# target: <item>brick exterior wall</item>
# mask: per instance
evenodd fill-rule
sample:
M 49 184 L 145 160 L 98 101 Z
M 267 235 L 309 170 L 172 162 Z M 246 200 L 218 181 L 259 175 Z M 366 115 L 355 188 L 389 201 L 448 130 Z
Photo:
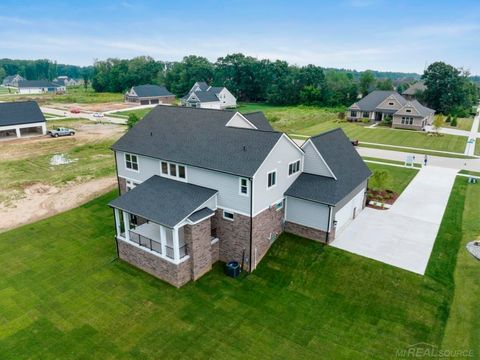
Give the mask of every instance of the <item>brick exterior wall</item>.
M 126 183 L 126 179 L 121 177 L 118 177 L 118 182 L 120 191 L 120 195 L 122 195 L 127 192 Z
M 118 240 L 119 257 L 123 260 L 158 278 L 159 278 L 179 288 L 191 279 L 191 258 L 178 265 L 172 263 L 146 251 L 124 241 Z
M 219 208 L 211 219 L 212 223 L 212 228 L 217 228 L 217 236 L 219 239 L 219 260 L 224 262 L 233 261 L 231 260 L 237 261 L 241 264 L 244 251 L 245 249 L 245 260 L 244 267 L 247 271 L 249 268 L 250 244 L 250 217 L 234 213 L 234 221 L 227 220 L 223 218 L 223 210 Z
M 253 227 L 252 232 L 253 236 L 253 244 L 254 252 L 256 249 L 256 253 L 253 254 L 255 263 L 257 265 L 267 252 L 273 242 L 274 238 L 272 237 L 278 237 L 283 231 L 284 207 L 278 211 L 274 208 L 270 208 L 265 210 L 253 218 Z
M 218 240 L 213 244 L 211 246 L 211 253 L 212 265 L 218 261 L 219 261 L 219 257 L 220 241 Z
M 323 243 L 327 243 L 327 232 L 309 227 L 287 221 L 285 224 L 284 231 L 313 240 L 319 241 Z M 335 238 L 335 233 L 333 229 L 328 236 L 328 244 Z
M 211 239 L 211 220 L 209 218 L 197 224 L 184 226 L 184 237 L 191 260 L 191 268 L 193 280 L 196 280 L 210 270 L 212 266 Z

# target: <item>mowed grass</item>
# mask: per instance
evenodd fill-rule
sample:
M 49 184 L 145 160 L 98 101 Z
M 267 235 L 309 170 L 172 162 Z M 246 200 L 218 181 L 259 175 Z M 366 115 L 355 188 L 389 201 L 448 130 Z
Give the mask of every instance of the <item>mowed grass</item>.
M 357 139 L 363 142 L 367 142 L 391 145 L 413 147 L 424 149 L 437 150 L 463 153 L 466 145 L 466 137 L 452 135 L 430 136 L 425 133 L 414 131 L 388 128 L 384 127 L 369 128 L 361 123 L 352 123 L 338 120 L 338 111 L 346 111 L 345 107 L 336 109 L 304 106 L 273 106 L 262 104 L 240 104 L 238 110 L 244 113 L 255 111 L 263 111 L 270 122 L 275 129 L 293 135 L 312 136 L 330 130 L 334 128 L 341 127 L 352 140 Z
M 254 273 L 240 279 L 227 278 L 219 265 L 198 281 L 176 289 L 116 259 L 112 211 L 106 205 L 116 194 L 110 193 L 74 210 L 0 235 L 0 261 L 3 271 L 0 280 L 0 352 L 2 360 L 39 358 L 46 359 L 168 359 L 191 358 L 233 359 L 242 358 L 283 359 L 379 359 L 394 358 L 399 350 L 420 342 L 438 345 L 478 347 L 478 278 L 479 263 L 464 263 L 468 259 L 456 253 L 463 250 L 462 225 L 472 237 L 480 235 L 478 225 L 473 226 L 480 201 L 480 190 L 467 189 L 466 179 L 461 178 L 455 184 L 425 276 L 421 276 L 285 233 L 278 239 Z M 466 276 L 461 287 L 462 294 L 454 294 L 458 275 Z M 474 312 L 465 317 L 461 312 L 464 304 Z M 451 337 L 444 330 L 458 323 Z
M 129 110 L 125 111 L 121 111 L 109 114 L 109 116 L 113 115 L 114 116 L 128 118 L 128 117 L 130 114 L 134 114 L 138 116 L 139 119 L 141 119 L 153 109 L 151 108 L 140 108 L 142 109 Z
M 63 94 L 34 94 L 30 95 L 26 94 L 21 94 L 9 96 L 2 96 L 1 101 L 15 101 L 34 100 L 41 104 L 56 103 L 76 103 L 81 104 L 96 103 L 123 102 L 123 93 L 97 93 L 89 86 L 86 90 L 83 86 L 67 87 L 67 93 Z
M 457 118 L 457 126 L 455 127 L 451 126 L 451 122 L 446 122 L 446 117 L 444 117 L 443 126 L 443 127 L 451 129 L 455 129 L 467 131 L 470 131 L 472 127 L 473 123 L 473 117 L 463 118 Z
M 388 182 L 385 189 L 391 190 L 400 195 L 408 185 L 418 173 L 418 169 L 408 168 L 403 168 L 399 167 L 380 164 L 370 163 L 366 163 L 372 172 L 379 171 L 387 171 L 389 175 Z

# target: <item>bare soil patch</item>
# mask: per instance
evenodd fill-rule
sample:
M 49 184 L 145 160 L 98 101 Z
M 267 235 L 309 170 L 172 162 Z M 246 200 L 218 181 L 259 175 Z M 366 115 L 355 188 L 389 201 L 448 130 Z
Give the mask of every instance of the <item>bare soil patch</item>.
M 10 205 L 0 204 L 0 232 L 43 219 L 64 211 L 77 207 L 102 194 L 115 188 L 117 183 L 115 177 L 108 177 L 77 184 L 72 184 L 62 187 L 57 187 L 39 183 L 33 184 L 25 188 L 24 197 L 15 201 Z

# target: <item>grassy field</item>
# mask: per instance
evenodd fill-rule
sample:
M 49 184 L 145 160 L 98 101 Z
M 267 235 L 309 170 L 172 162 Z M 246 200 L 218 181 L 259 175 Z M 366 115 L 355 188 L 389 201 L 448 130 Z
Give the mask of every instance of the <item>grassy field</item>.
M 7 88 L 2 86 L 0 86 L 0 95 L 9 94 L 10 94 L 15 90 Z
M 455 127 L 451 126 L 451 123 L 444 122 L 446 118 L 444 117 L 443 127 L 461 130 L 470 131 L 473 123 L 473 117 L 465 118 L 457 118 L 457 126 Z
M 22 95 L 2 96 L 1 101 L 11 101 L 34 100 L 41 104 L 54 103 L 98 103 L 119 102 L 123 101 L 123 93 L 97 93 L 91 88 L 86 89 L 80 85 L 76 87 L 69 87 L 66 94 L 44 94 Z
M 418 172 L 418 169 L 406 168 L 402 168 L 394 166 L 383 165 L 381 164 L 367 163 L 368 166 L 373 173 L 377 170 L 386 170 L 389 174 L 389 180 L 386 190 L 391 190 L 400 195 L 410 182 L 411 182 Z
M 351 123 L 338 120 L 338 112 L 346 109 L 335 109 L 301 106 L 284 106 L 280 107 L 261 104 L 241 104 L 238 110 L 244 113 L 255 111 L 263 111 L 270 122 L 275 129 L 292 134 L 311 136 L 340 126 L 351 139 L 357 139 L 364 142 L 378 143 L 382 144 L 402 146 L 415 147 L 433 150 L 439 150 L 463 153 L 466 143 L 466 138 L 461 136 L 448 135 L 436 136 L 430 136 L 425 133 L 406 130 L 392 129 L 383 127 L 369 128 L 360 123 Z
M 129 115 L 132 114 L 132 113 L 137 115 L 139 119 L 141 119 L 153 109 L 151 108 L 141 108 L 143 109 L 129 110 L 125 111 L 121 111 L 109 114 L 109 116 L 116 116 L 124 118 L 128 118 Z
M 253 274 L 237 280 L 226 277 L 219 266 L 196 282 L 176 289 L 116 259 L 112 214 L 106 203 L 116 195 L 111 193 L 74 210 L 0 235 L 0 260 L 3 270 L 0 280 L 0 351 L 3 360 L 35 358 L 58 359 L 145 359 L 210 358 L 221 359 L 244 358 L 280 359 L 374 359 L 394 358 L 397 351 L 421 341 L 451 349 L 474 349 L 476 357 L 479 353 L 479 311 L 476 300 L 480 294 L 478 271 L 480 265 L 464 254 L 463 242 L 480 234 L 477 216 L 480 204 L 480 187 L 468 186 L 465 179 L 459 179 L 455 184 L 433 253 L 424 277 L 308 240 L 289 235 L 281 236 Z

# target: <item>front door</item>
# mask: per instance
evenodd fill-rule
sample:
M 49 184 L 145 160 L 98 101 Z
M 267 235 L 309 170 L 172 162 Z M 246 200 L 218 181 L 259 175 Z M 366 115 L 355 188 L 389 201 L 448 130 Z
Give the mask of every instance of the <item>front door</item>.
M 381 121 L 382 119 L 382 113 L 380 112 L 376 112 L 375 115 L 375 121 Z

